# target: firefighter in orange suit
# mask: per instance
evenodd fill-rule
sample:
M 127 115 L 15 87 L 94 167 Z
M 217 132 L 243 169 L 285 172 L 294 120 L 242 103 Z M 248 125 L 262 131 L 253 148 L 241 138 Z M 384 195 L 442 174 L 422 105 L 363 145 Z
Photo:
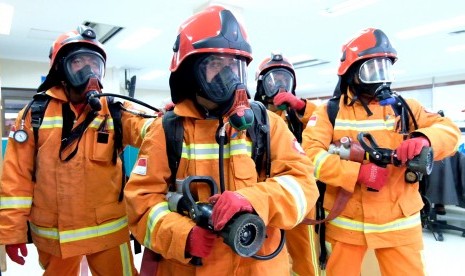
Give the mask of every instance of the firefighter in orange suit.
M 249 113 L 248 93 L 246 87 L 246 66 L 252 59 L 250 46 L 244 29 L 230 11 L 220 6 L 212 6 L 194 15 L 182 24 L 173 48 L 174 53 L 171 65 L 170 87 L 172 100 L 175 105 L 174 113 L 181 117 L 184 131 L 181 156 L 175 179 L 180 180 L 195 176 L 208 176 L 212 178 L 222 193 L 211 196 L 210 188 L 204 183 L 194 183 L 190 190 L 198 202 L 208 201 L 214 206 L 211 215 L 211 229 L 199 226 L 189 217 L 176 212 L 177 208 L 169 204 L 172 197 L 167 201 L 167 193 L 174 183 L 170 183 L 171 173 L 168 160 L 165 133 L 161 120 L 155 121 L 142 144 L 137 161 L 125 190 L 131 232 L 144 246 L 161 255 L 155 275 L 284 275 L 289 273 L 289 257 L 285 246 L 276 256 L 265 261 L 238 255 L 218 235 L 235 214 L 246 212 L 258 215 L 265 225 L 266 237 L 263 246 L 258 249 L 258 256 L 265 256 L 275 251 L 281 239 L 280 229 L 290 229 L 299 224 L 313 207 L 319 194 L 312 173 L 312 165 L 281 118 L 269 112 L 271 165 L 270 178 L 259 177 L 251 155 L 250 144 L 251 140 L 241 126 L 231 123 L 231 118 Z M 225 132 L 225 145 L 217 142 L 218 130 Z M 202 257 L 203 266 L 195 266 L 191 264 L 193 257 Z M 219 154 L 220 150 L 225 151 L 221 159 Z
M 302 131 L 316 107 L 314 103 L 306 99 L 301 99 L 295 96 L 296 82 L 296 77 L 293 65 L 282 54 L 272 53 L 270 57 L 264 59 L 260 64 L 256 73 L 257 88 L 254 99 L 261 102 L 270 110 L 281 116 L 285 121 L 300 144 L 302 139 Z M 292 271 L 298 275 L 320 275 L 320 270 L 318 264 L 318 255 L 317 248 L 318 240 L 314 231 L 314 226 L 309 226 L 301 224 L 290 230 L 286 231 L 286 245 L 290 255 L 292 264 Z
M 133 262 L 125 203 L 122 192 L 122 167 L 119 148 L 114 146 L 117 140 L 116 123 L 109 110 L 110 99 L 103 97 L 90 100 L 89 93 L 101 92 L 101 80 L 104 75 L 106 54 L 93 29 L 85 26 L 79 26 L 76 30 L 60 35 L 52 45 L 50 59 L 50 72 L 37 91 L 44 91 L 50 98 L 37 133 L 33 133 L 31 112 L 36 112 L 32 106 L 24 108 L 19 114 L 7 144 L 0 189 L 0 244 L 6 244 L 7 253 L 11 260 L 24 265 L 27 252 L 27 220 L 29 222 L 32 239 L 38 251 L 40 265 L 45 269 L 44 275 L 79 275 L 81 259 L 85 256 L 93 275 L 137 275 Z M 143 133 L 152 121 L 120 110 L 122 114 L 122 143 L 139 147 L 143 138 Z
M 360 275 L 363 258 L 367 249 L 374 249 L 377 257 L 382 275 L 424 275 L 425 271 L 422 256 L 423 244 L 420 214 L 423 204 L 419 190 L 418 179 L 411 178 L 412 174 L 406 174 L 408 162 L 417 157 L 425 147 L 432 147 L 435 161 L 454 154 L 461 134 L 459 130 L 449 119 L 442 117 L 435 112 L 429 112 L 415 100 L 411 99 L 404 100 L 401 96 L 391 91 L 390 86 L 392 82 L 392 64 L 397 60 L 397 54 L 385 33 L 377 28 L 367 28 L 342 47 L 342 57 L 338 71 L 339 81 L 335 91 L 335 96 L 340 96 L 338 113 L 335 119 L 334 127 L 328 118 L 327 103 L 317 108 L 303 133 L 303 147 L 315 166 L 314 173 L 317 179 L 327 184 L 324 199 L 324 208 L 330 217 L 333 208 L 339 205 L 339 195 L 349 194 L 345 207 L 334 219 L 326 223 L 326 240 L 331 246 L 326 275 Z M 388 159 L 396 160 L 391 163 L 379 164 L 369 151 L 360 150 L 360 132 L 364 138 L 369 133 L 377 145 L 376 149 L 389 149 Z M 330 144 L 345 143 L 350 142 L 350 158 L 344 158 L 335 151 L 329 152 Z

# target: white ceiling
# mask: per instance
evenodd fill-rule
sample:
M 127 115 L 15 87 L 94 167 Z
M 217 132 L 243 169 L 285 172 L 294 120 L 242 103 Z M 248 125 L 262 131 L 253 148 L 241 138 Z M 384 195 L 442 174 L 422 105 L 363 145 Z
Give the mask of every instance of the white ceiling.
M 297 93 L 308 95 L 331 94 L 337 80 L 336 73 L 342 45 L 355 34 L 367 27 L 381 28 L 390 38 L 391 42 L 398 52 L 399 59 L 395 66 L 398 80 L 411 79 L 465 73 L 465 51 L 451 52 L 445 51 L 450 46 L 465 45 L 465 33 L 451 35 L 450 32 L 465 30 L 465 0 L 428 1 L 422 0 L 379 0 L 375 3 L 355 11 L 335 17 L 325 15 L 321 12 L 343 0 L 224 0 L 222 3 L 240 7 L 237 11 L 238 17 L 244 22 L 252 48 L 254 60 L 249 66 L 249 89 L 255 93 L 254 77 L 257 65 L 273 51 L 279 51 L 291 59 L 304 55 L 328 61 L 327 64 L 297 70 Z M 0 58 L 48 62 L 48 55 L 51 43 L 59 34 L 73 29 L 84 21 L 89 21 L 121 26 L 123 30 L 105 44 L 108 56 L 107 67 L 129 69 L 129 76 L 137 75 L 137 88 L 168 90 L 169 65 L 172 53 L 172 48 L 180 24 L 202 6 L 208 5 L 209 1 L 179 0 L 160 1 L 150 0 L 119 1 L 109 0 L 92 1 L 88 0 L 72 1 L 50 0 L 0 0 L 0 3 L 8 3 L 15 7 L 10 36 L 0 35 Z M 161 28 L 161 34 L 149 43 L 136 50 L 121 50 L 115 46 L 132 32 L 145 27 Z M 456 26 L 440 30 L 440 24 L 434 24 L 429 28 L 437 31 L 428 35 L 407 39 L 399 38 L 398 33 L 407 29 L 453 18 L 459 19 Z M 143 81 L 141 77 L 146 73 L 155 70 L 164 71 L 164 76 L 154 80 Z M 34 38 L 36 33 L 41 33 L 41 38 Z

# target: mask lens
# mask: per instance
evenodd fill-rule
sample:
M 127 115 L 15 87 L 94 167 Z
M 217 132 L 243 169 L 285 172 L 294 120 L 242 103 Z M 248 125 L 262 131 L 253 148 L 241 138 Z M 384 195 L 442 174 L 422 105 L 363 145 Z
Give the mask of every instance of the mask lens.
M 78 87 L 88 82 L 89 78 L 94 77 L 101 81 L 104 75 L 105 65 L 103 58 L 101 55 L 93 51 L 87 50 L 79 50 L 67 56 L 64 61 L 65 68 L 65 72 L 69 82 L 74 86 Z
M 264 90 L 267 97 L 272 98 L 277 94 L 280 89 L 284 89 L 285 91 L 292 92 L 294 88 L 294 78 L 291 72 L 287 70 L 283 69 L 272 69 L 264 75 L 262 81 Z
M 208 98 L 215 102 L 223 102 L 228 100 L 239 84 L 243 84 L 245 85 L 247 77 L 246 72 L 246 62 L 244 58 L 231 55 L 212 54 L 207 56 L 201 60 L 198 66 L 199 69 L 197 73 L 197 77 L 202 88 Z
M 368 60 L 361 65 L 359 72 L 359 77 L 362 82 L 367 84 L 393 82 L 394 79 L 392 67 L 392 63 L 391 59 L 387 58 L 374 58 L 369 60 Z

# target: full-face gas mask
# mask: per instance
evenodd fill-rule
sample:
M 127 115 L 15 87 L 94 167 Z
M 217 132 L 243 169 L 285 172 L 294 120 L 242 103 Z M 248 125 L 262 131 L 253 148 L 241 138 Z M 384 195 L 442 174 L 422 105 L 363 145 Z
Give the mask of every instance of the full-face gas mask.
M 286 92 L 290 92 L 294 90 L 293 83 L 294 85 L 294 78 L 291 72 L 285 69 L 281 68 L 275 68 L 277 69 L 272 69 L 258 79 L 262 81 L 263 91 L 267 98 L 272 98 L 279 92 L 285 91 Z
M 89 103 L 94 110 L 100 110 L 101 107 L 98 99 L 91 96 L 97 93 L 100 93 L 102 87 L 101 80 L 104 74 L 105 64 L 103 57 L 99 53 L 85 48 L 82 48 L 71 53 L 63 59 L 63 63 L 66 79 L 68 84 L 81 94 L 85 94 Z
M 367 95 L 377 99 L 381 105 L 385 105 L 392 104 L 394 100 L 392 96 L 392 92 L 390 88 L 390 85 L 394 79 L 392 69 L 392 62 L 390 58 L 382 57 L 369 59 L 362 63 L 356 76 L 359 80 L 353 82 L 353 87 L 357 93 Z
M 196 64 L 196 77 L 201 89 L 198 95 L 214 103 L 218 106 L 214 111 L 220 116 L 226 116 L 232 118 L 236 115 L 242 118 L 235 123 L 230 122 L 236 129 L 246 129 L 253 121 L 253 115 L 248 102 L 249 95 L 246 89 L 246 63 L 245 58 L 227 54 L 209 54 L 199 59 Z M 241 126 L 238 124 L 242 121 L 245 125 Z

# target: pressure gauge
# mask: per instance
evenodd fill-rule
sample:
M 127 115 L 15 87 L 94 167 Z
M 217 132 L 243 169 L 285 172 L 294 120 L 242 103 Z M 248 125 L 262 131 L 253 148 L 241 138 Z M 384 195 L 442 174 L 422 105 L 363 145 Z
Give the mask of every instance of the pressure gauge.
M 19 143 L 23 143 L 28 140 L 28 135 L 26 131 L 21 129 L 15 131 L 13 135 L 14 140 Z

